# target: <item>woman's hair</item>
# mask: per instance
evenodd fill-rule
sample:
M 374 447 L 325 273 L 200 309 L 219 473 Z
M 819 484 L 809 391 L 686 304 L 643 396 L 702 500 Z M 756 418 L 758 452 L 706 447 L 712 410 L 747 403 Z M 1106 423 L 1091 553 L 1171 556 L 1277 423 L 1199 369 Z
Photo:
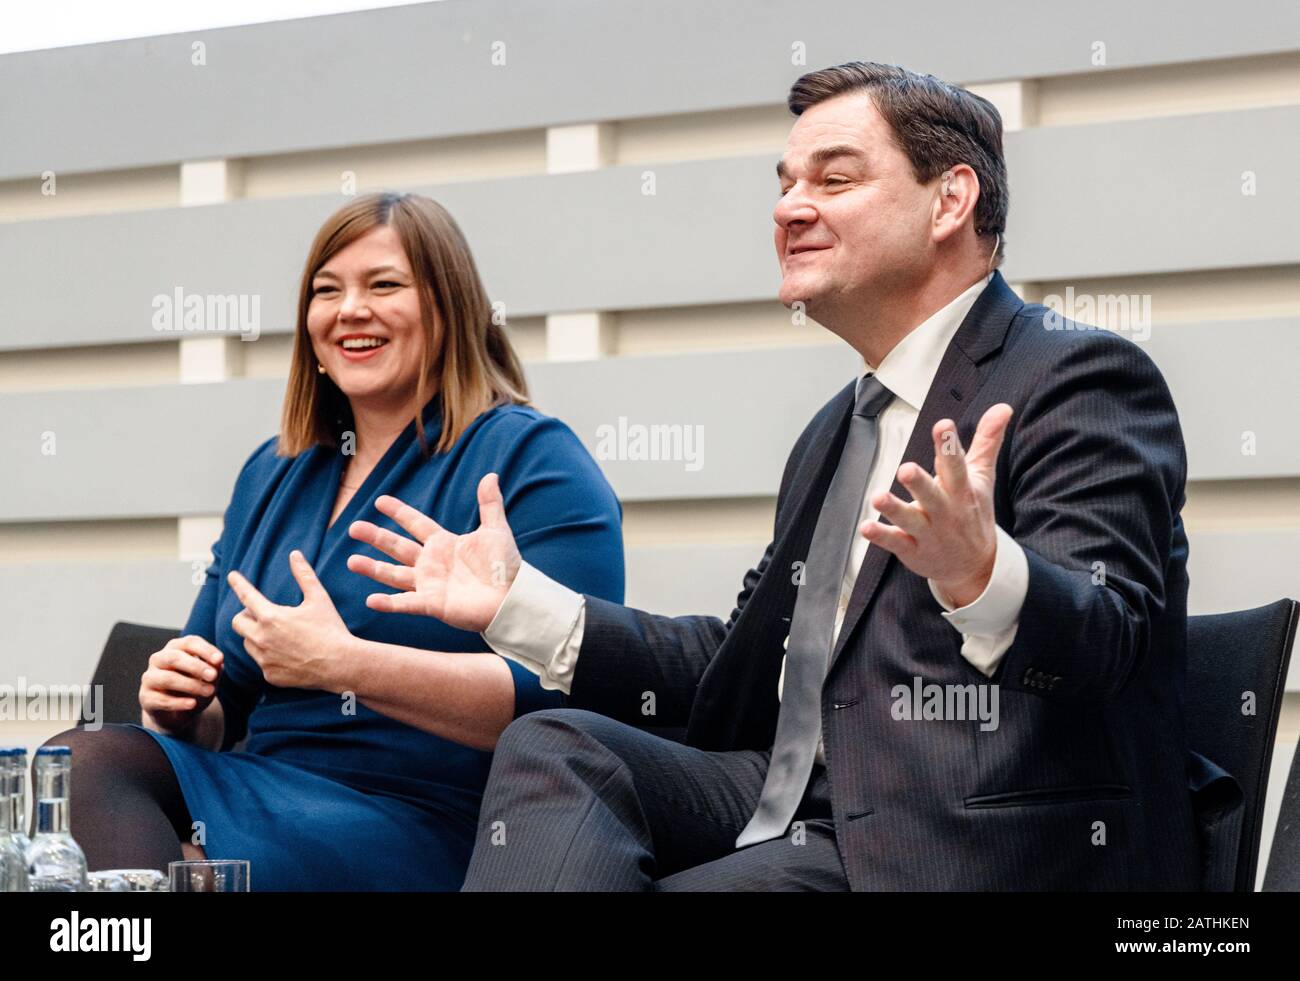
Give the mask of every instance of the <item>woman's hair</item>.
M 314 277 L 327 261 L 374 228 L 388 226 L 394 229 L 410 264 L 419 300 L 423 342 L 420 348 L 422 361 L 413 413 L 422 453 L 431 453 L 421 420 L 423 409 L 434 393 L 429 390 L 429 375 L 437 376 L 443 427 L 434 451 L 445 452 L 481 412 L 500 404 L 527 404 L 529 397 L 521 365 L 501 326 L 493 322 L 491 306 L 466 240 L 452 216 L 435 201 L 417 194 L 385 192 L 361 196 L 338 210 L 320 228 L 312 244 L 300 283 L 293 352 L 282 417 L 277 455 L 295 456 L 317 444 L 336 447 L 354 426 L 349 401 L 331 378 L 320 373 L 306 324 Z M 435 310 L 441 326 L 441 344 L 435 344 Z

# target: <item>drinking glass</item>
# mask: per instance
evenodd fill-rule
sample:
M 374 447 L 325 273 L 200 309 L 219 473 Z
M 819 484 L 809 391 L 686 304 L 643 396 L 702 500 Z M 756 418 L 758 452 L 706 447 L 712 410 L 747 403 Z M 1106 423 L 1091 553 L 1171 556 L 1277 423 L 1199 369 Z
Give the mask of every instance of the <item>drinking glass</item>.
M 250 863 L 246 860 L 198 860 L 194 861 L 175 861 L 169 863 L 170 892 L 250 892 Z

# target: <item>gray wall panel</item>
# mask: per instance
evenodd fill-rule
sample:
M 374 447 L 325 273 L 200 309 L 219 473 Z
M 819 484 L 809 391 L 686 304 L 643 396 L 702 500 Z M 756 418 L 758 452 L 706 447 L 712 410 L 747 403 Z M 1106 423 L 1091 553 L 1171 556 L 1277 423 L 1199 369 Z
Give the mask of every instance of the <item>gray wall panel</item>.
M 596 456 L 618 494 L 627 501 L 770 495 L 776 489 L 789 448 L 812 414 L 858 371 L 859 359 L 846 345 L 752 351 L 618 358 L 594 362 L 533 363 L 528 369 L 538 407 L 566 421 Z M 0 522 L 213 513 L 224 508 L 234 476 L 254 445 L 277 430 L 283 383 L 276 380 L 0 395 L 0 458 L 8 463 L 5 481 L 0 481 Z M 1300 475 L 1300 444 L 1291 429 L 1299 407 L 1292 382 L 1300 338 L 1294 321 L 1262 320 L 1233 323 L 1186 324 L 1155 331 L 1146 345 L 1167 376 L 1180 411 L 1192 480 Z M 677 459 L 635 459 L 637 426 L 690 426 L 698 443 L 676 443 Z M 1244 430 L 1255 432 L 1256 454 L 1242 454 Z M 47 431 L 54 434 L 56 454 L 43 454 Z
M 0 457 L 6 462 L 5 479 L 0 482 L 0 520 L 57 520 L 223 513 L 239 469 L 255 447 L 277 430 L 284 385 L 279 381 L 238 381 L 226 383 L 141 387 L 132 389 L 59 391 L 0 397 L 0 413 L 6 420 L 0 431 Z
M 1009 138 L 1013 186 L 1009 254 L 1003 273 L 1012 281 L 1300 263 L 1300 205 L 1283 189 L 1300 151 L 1300 107 L 1028 131 Z M 465 229 L 490 293 L 512 317 L 591 309 L 631 309 L 772 299 L 780 283 L 771 237 L 776 185 L 769 156 L 655 165 L 655 195 L 642 194 L 642 167 L 453 184 L 421 189 L 446 205 Z M 9 295 L 8 315 L 0 323 L 0 350 L 150 340 L 168 337 L 152 327 L 155 296 L 219 294 L 258 297 L 262 331 L 282 332 L 292 325 L 297 280 L 315 229 L 343 200 L 337 196 L 312 196 L 0 225 L 0 270 Z M 1260 197 L 1240 195 L 1240 172 L 1248 167 L 1258 172 Z
M 236 473 L 255 445 L 277 430 L 283 382 L 246 380 L 228 383 L 40 393 L 0 396 L 0 458 L 11 462 L 10 479 L 0 482 L 0 521 L 197 514 L 223 511 Z M 595 363 L 533 364 L 529 370 L 537 405 L 566 421 L 599 459 L 601 426 L 657 426 L 689 425 L 703 427 L 701 466 L 690 470 L 691 460 L 620 460 L 622 443 L 612 445 L 615 455 L 600 462 L 616 491 L 626 500 L 769 495 L 777 485 L 788 449 L 816 409 L 854 376 L 858 357 L 846 347 L 814 347 L 776 351 L 618 359 Z M 45 432 L 55 433 L 55 455 L 41 453 Z
M 88 684 L 112 625 L 119 620 L 179 628 L 184 624 L 197 592 L 189 563 L 155 560 L 91 563 L 69 567 L 55 563 L 20 566 L 0 565 L 0 621 L 5 625 L 0 646 L 0 683 L 14 684 L 20 676 L 30 684 Z M 50 602 L 51 595 L 61 597 L 57 603 Z
M 1288 318 L 1178 324 L 1153 327 L 1149 339 L 1141 344 L 1164 374 L 1177 407 L 1187 449 L 1190 476 L 1199 480 L 1300 475 L 1300 444 L 1294 421 L 1300 418 L 1300 390 L 1293 379 L 1300 361 L 1300 319 Z M 1243 453 L 1246 432 L 1254 433 L 1254 453 Z
M 727 620 L 742 588 L 744 574 L 761 560 L 767 541 L 727 544 L 638 546 L 627 549 L 627 576 L 626 603 L 631 607 L 670 616 L 706 614 Z
M 1228 17 L 1214 1 L 1134 3 L 1100 0 L 1061 16 L 1052 5 L 1026 0 L 1003 2 L 993 17 L 985 7 L 948 0 L 929 5 L 920 21 L 914 8 L 878 2 L 851 4 L 821 0 L 759 0 L 616 2 L 608 0 L 456 0 L 432 4 L 0 56 L 0 133 L 19 135 L 0 141 L 0 180 L 55 171 L 99 170 L 218 156 L 259 154 L 781 102 L 790 82 L 804 70 L 858 58 L 892 61 L 962 82 L 1093 71 L 1092 44 L 1107 43 L 1107 69 L 1288 50 L 1300 46 L 1300 10 L 1280 0 L 1237 3 Z M 191 65 L 191 43 L 206 43 L 206 65 Z M 506 42 L 506 65 L 492 65 L 491 44 Z M 794 42 L 805 44 L 807 67 L 791 64 Z
M 1250 530 L 1238 531 L 1195 531 L 1189 535 L 1189 612 L 1194 615 L 1216 613 L 1258 607 L 1286 597 L 1300 599 L 1300 530 L 1288 529 L 1277 531 Z M 1292 665 L 1290 689 L 1300 689 L 1300 657 L 1294 657 Z
M 771 211 L 775 197 L 774 160 L 764 157 L 655 166 L 655 195 L 642 195 L 642 167 L 621 167 L 580 174 L 526 177 L 421 189 L 445 205 L 464 228 L 493 301 L 503 302 L 508 316 L 526 316 L 571 310 L 637 308 L 773 298 L 780 282 L 773 248 Z M 298 280 L 312 239 L 321 222 L 345 201 L 340 196 L 312 196 L 0 225 L 0 275 L 21 307 L 0 323 L 0 350 L 155 340 L 183 335 L 158 333 L 152 326 L 156 296 L 231 294 L 258 298 L 262 332 L 273 333 L 292 329 Z M 126 254 L 130 261 L 105 261 Z
M 1294 231 L 1300 218 L 1300 205 L 1291 190 L 1291 176 L 1300 157 L 1300 106 L 1203 114 L 1094 125 L 1030 128 L 1010 135 L 1005 143 L 1011 194 L 1006 272 L 1016 279 L 1033 280 L 1237 267 L 1300 261 L 1300 245 Z M 1244 171 L 1256 173 L 1256 195 L 1242 194 Z

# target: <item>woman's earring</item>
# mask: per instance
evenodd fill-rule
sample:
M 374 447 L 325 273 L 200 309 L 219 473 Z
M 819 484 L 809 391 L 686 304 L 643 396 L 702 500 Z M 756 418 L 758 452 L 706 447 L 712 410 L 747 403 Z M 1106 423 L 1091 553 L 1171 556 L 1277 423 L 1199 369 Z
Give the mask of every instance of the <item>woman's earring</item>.
M 323 364 L 318 363 L 318 368 L 317 366 L 318 373 L 322 375 L 326 374 L 326 370 Z

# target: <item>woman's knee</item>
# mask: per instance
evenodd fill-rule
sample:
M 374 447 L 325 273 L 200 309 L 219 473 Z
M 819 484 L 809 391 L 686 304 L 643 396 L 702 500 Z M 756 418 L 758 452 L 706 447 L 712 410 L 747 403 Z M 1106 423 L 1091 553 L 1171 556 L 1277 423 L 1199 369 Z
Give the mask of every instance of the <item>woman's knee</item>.
M 129 777 L 139 766 L 139 739 L 152 740 L 146 733 L 127 725 L 107 724 L 94 730 L 80 726 L 66 730 L 46 740 L 42 747 L 67 747 L 71 752 L 71 762 L 74 784 L 89 780 L 107 779 L 118 780 Z M 33 778 L 36 763 L 33 759 Z

